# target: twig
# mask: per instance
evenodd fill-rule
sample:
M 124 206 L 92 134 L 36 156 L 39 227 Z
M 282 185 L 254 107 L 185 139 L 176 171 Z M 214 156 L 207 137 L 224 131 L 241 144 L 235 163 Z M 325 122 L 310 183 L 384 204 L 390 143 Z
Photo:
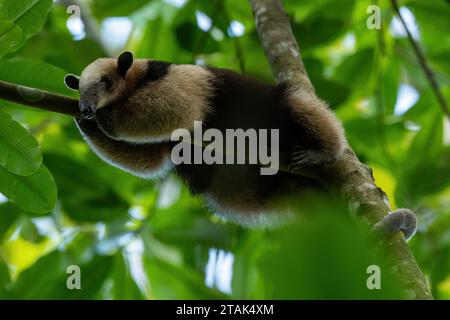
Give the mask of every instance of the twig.
M 315 92 L 302 62 L 299 48 L 291 29 L 290 23 L 280 0 L 249 0 L 252 7 L 258 32 L 264 49 L 272 67 L 274 75 L 278 83 L 285 81 L 301 90 Z M 385 194 L 375 183 L 370 170 L 367 166 L 360 162 L 349 145 L 343 157 L 337 162 L 315 169 L 316 176 L 323 185 L 332 191 L 339 193 L 346 201 L 357 218 L 364 222 L 371 227 L 391 211 Z M 396 275 L 406 289 L 410 289 L 414 294 L 414 299 L 432 299 L 427 283 L 410 250 L 401 233 L 397 233 L 381 244 L 383 250 L 388 257 L 393 268 L 397 270 Z
M 407 37 L 416 55 L 418 61 L 423 71 L 429 82 L 432 89 L 445 116 L 450 120 L 450 112 L 445 98 L 440 90 L 439 85 L 431 68 L 428 64 L 424 54 L 419 44 L 415 40 L 412 35 L 399 9 L 397 0 L 391 0 L 391 3 L 396 15 L 397 15 L 407 35 Z

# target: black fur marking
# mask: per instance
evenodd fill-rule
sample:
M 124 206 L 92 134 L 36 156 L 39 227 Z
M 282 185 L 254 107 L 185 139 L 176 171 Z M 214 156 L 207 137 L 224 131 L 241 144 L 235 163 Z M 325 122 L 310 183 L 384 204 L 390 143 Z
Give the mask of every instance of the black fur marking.
M 169 66 L 170 67 L 171 63 L 156 60 L 148 61 L 147 69 L 143 78 L 135 87 L 131 88 L 127 95 L 116 100 L 111 102 L 103 108 L 112 108 L 113 106 L 122 104 L 127 102 L 130 96 L 134 95 L 136 91 L 140 90 L 144 87 L 150 82 L 159 80 L 163 78 L 167 75 Z
M 142 86 L 143 85 L 147 84 L 146 83 L 159 80 L 163 78 L 167 75 L 169 67 L 170 67 L 171 63 L 156 60 L 152 60 L 148 62 L 148 68 L 144 77 Z

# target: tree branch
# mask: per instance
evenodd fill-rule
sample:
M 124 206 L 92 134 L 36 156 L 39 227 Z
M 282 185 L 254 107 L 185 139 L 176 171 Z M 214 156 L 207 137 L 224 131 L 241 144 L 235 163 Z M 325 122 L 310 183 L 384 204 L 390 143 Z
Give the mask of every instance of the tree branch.
M 0 99 L 13 102 L 32 107 L 44 110 L 58 113 L 73 116 L 79 115 L 79 100 L 61 95 L 51 93 L 37 89 L 13 84 L 0 80 Z
M 416 41 L 412 35 L 399 9 L 397 0 L 391 0 L 391 4 L 405 31 L 408 39 L 416 55 L 418 61 L 424 73 L 427 78 L 434 93 L 438 101 L 440 107 L 445 116 L 450 120 L 450 112 L 445 98 L 440 90 L 439 85 L 433 72 L 431 68 L 428 64 L 424 54 L 420 46 Z
M 281 1 L 256 1 L 250 0 L 255 18 L 255 24 L 267 57 L 272 67 L 273 73 L 277 83 L 284 82 L 291 86 L 298 87 L 303 90 L 314 92 L 314 88 L 309 78 L 301 58 L 299 47 L 293 34 L 289 19 L 285 12 Z
M 281 0 L 249 0 L 252 7 L 258 33 L 267 56 L 273 69 L 273 73 L 278 83 L 283 81 L 304 91 L 315 92 L 302 62 L 299 48 L 292 31 L 289 20 L 284 10 Z M 379 221 L 390 212 L 388 200 L 385 194 L 375 183 L 371 171 L 367 166 L 360 162 L 349 145 L 343 157 L 337 162 L 317 168 L 315 174 L 321 183 L 330 190 L 339 194 L 347 202 L 352 213 L 360 220 L 370 227 Z M 410 250 L 400 231 L 381 244 L 396 274 L 404 287 L 411 290 L 414 294 L 413 299 L 432 299 L 427 283 Z

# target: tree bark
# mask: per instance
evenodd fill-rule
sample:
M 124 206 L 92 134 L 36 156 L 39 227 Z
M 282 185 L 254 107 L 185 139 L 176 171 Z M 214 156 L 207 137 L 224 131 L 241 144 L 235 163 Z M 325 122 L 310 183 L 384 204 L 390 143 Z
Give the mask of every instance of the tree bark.
M 67 115 L 75 116 L 79 115 L 79 100 L 56 94 L 33 88 L 17 85 L 0 80 L 0 98 L 5 100 L 40 109 L 48 111 L 55 112 Z
M 281 0 L 249 0 L 255 19 L 257 30 L 267 57 L 271 65 L 277 83 L 284 82 L 303 91 L 315 92 L 313 86 L 308 76 L 302 61 L 299 47 L 293 34 L 289 19 L 284 10 Z M 346 201 L 352 214 L 359 221 L 363 221 L 369 228 L 384 218 L 390 211 L 389 203 L 385 194 L 375 183 L 371 171 L 367 166 L 360 162 L 349 145 L 343 157 L 337 162 L 317 168 L 314 174 L 329 190 L 336 192 Z M 387 239 L 380 244 L 387 256 L 395 273 L 403 286 L 414 294 L 410 298 L 419 299 L 432 299 L 428 285 L 417 263 L 402 234 L 398 232 Z

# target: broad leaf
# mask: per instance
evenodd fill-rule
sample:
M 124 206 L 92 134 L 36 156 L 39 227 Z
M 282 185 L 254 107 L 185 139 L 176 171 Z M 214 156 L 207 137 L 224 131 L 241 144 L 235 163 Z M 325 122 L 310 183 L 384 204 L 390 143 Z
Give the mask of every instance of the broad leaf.
M 93 169 L 81 163 L 57 154 L 49 154 L 45 156 L 47 164 L 54 176 L 57 183 L 61 202 L 65 212 L 73 219 L 77 221 L 89 222 L 110 221 L 122 217 L 127 216 L 128 204 L 122 200 L 120 196 L 111 189 L 96 173 Z
M 86 263 L 73 258 L 59 251 L 54 251 L 42 257 L 34 264 L 29 268 L 21 273 L 14 285 L 12 292 L 14 298 L 21 299 L 94 299 L 108 275 L 112 265 L 113 257 L 94 256 Z M 69 290 L 67 286 L 67 280 L 70 274 L 66 273 L 67 267 L 71 265 L 76 265 L 80 266 L 81 272 L 81 290 Z
M 34 174 L 25 177 L 16 175 L 0 166 L 0 192 L 5 195 L 8 199 L 22 209 L 31 213 L 46 214 L 50 212 L 54 207 L 56 203 L 56 195 L 57 193 L 55 181 L 46 167 L 42 165 Z
M 38 143 L 30 133 L 18 123 L 12 119 L 10 115 L 0 111 L 0 165 L 13 173 L 23 176 L 31 175 L 33 173 L 38 170 L 42 162 L 42 157 Z
M 364 48 L 366 49 L 361 49 L 354 54 L 347 57 L 342 62 L 338 67 L 335 73 L 336 80 L 345 85 L 350 85 L 354 87 L 367 87 L 369 80 L 372 75 L 372 71 L 373 63 L 374 52 L 373 48 Z
M 142 299 L 144 298 L 130 272 L 130 267 L 127 263 L 124 253 L 119 252 L 114 256 L 114 261 L 113 268 L 111 276 L 113 280 L 113 287 L 112 289 L 113 299 Z
M 15 206 L 9 203 L 5 203 L 5 204 L 0 205 L 0 244 L 1 242 L 3 237 L 8 230 L 14 223 L 19 216 L 21 211 Z
M 30 267 L 21 273 L 14 284 L 12 292 L 12 298 L 17 299 L 44 299 L 50 296 L 51 292 L 55 290 L 55 287 L 67 288 L 64 277 L 66 265 L 65 267 L 63 252 L 53 251 L 52 252 L 42 257 L 38 260 Z
M 44 90 L 55 93 L 72 96 L 78 95 L 74 91 L 67 89 L 64 83 L 64 78 L 67 73 L 63 70 L 43 62 L 34 61 L 22 59 L 15 59 L 11 60 L 0 60 L 0 80 Z
M 47 18 L 47 15 L 52 5 L 52 0 L 0 0 L 0 19 L 12 21 L 22 29 L 22 38 L 20 43 L 14 45 L 14 49 L 18 49 L 22 45 L 32 36 L 36 33 L 41 30 Z
M 2 20 L 0 23 L 0 58 L 9 52 L 14 46 L 18 44 L 21 38 L 22 34 L 21 28 L 10 21 L 6 20 Z

